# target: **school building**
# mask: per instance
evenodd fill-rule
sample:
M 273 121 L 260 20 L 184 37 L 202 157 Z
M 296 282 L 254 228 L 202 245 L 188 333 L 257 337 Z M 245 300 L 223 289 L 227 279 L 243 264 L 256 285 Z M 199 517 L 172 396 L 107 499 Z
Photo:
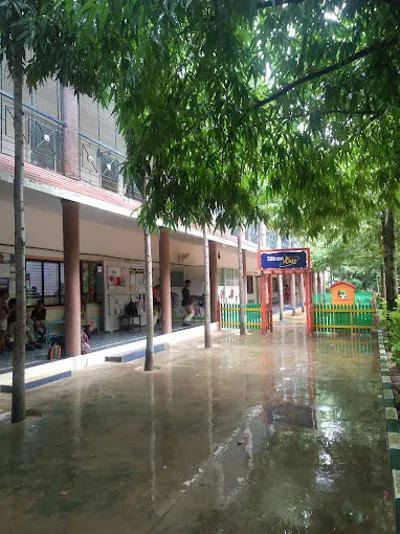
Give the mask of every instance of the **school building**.
M 111 110 L 103 109 L 88 97 L 75 95 L 73 89 L 62 87 L 57 80 L 50 80 L 33 92 L 24 87 L 25 226 L 26 232 L 26 290 L 28 313 L 38 299 L 42 299 L 47 309 L 47 320 L 54 323 L 55 332 L 66 330 L 66 343 L 70 357 L 80 353 L 80 313 L 81 297 L 87 302 L 88 314 L 100 329 L 108 331 L 120 330 L 126 326 L 125 307 L 132 300 L 137 304 L 141 325 L 146 326 L 144 287 L 144 233 L 137 223 L 137 210 L 140 206 L 140 195 L 134 189 L 127 197 L 120 169 L 125 159 L 124 143 Z M 164 332 L 170 332 L 175 324 L 182 323 L 181 292 L 185 279 L 192 280 L 192 294 L 197 295 L 196 315 L 199 320 L 203 316 L 202 290 L 204 280 L 202 230 L 198 228 L 174 231 L 160 227 L 160 232 L 152 237 L 154 283 L 162 279 L 163 318 L 162 327 Z M 0 286 L 8 288 L 11 296 L 15 293 L 13 187 L 14 146 L 12 82 L 3 60 L 0 74 Z M 222 234 L 211 229 L 209 235 L 212 294 L 211 298 L 212 320 L 217 321 L 217 302 L 220 297 L 234 303 L 238 299 L 238 272 L 237 239 L 234 233 Z M 260 236 L 258 228 L 246 228 L 244 245 L 245 283 L 248 302 L 260 302 L 261 292 L 257 263 L 259 239 L 264 246 L 275 247 L 277 236 L 263 227 Z

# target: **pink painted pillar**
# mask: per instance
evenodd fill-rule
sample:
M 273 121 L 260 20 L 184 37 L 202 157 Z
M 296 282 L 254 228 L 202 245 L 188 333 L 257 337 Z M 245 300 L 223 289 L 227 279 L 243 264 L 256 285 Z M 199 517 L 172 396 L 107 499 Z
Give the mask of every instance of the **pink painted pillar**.
M 67 357 L 76 356 L 81 354 L 81 307 L 80 284 L 79 236 L 79 203 L 64 200 L 62 202 L 63 220 L 64 260 L 64 304 L 65 308 L 64 312 L 65 328 L 65 353 Z
M 169 240 L 169 230 L 163 227 L 160 232 L 159 247 L 160 278 L 161 300 L 161 328 L 163 335 L 172 332 L 172 316 L 171 293 L 170 253 Z
M 218 322 L 218 250 L 217 243 L 213 241 L 209 241 L 209 247 L 210 269 L 210 293 L 211 315 L 211 322 Z
M 66 121 L 66 126 L 64 130 L 64 174 L 69 177 L 79 179 L 80 177 L 80 168 L 79 145 L 78 131 L 79 127 L 78 120 L 78 101 L 77 97 L 74 93 L 74 89 L 70 87 L 63 87 L 63 98 L 64 114 Z
M 242 251 L 243 269 L 243 274 L 244 294 L 244 301 L 246 305 L 247 303 L 247 265 L 246 250 L 243 249 Z

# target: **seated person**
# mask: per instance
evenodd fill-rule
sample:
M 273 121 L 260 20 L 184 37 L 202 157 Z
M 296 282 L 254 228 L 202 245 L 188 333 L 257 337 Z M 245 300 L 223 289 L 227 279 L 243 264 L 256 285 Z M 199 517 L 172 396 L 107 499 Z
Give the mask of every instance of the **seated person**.
M 8 307 L 9 307 L 8 326 L 7 333 L 9 338 L 14 338 L 15 334 L 16 322 L 16 300 L 17 299 L 13 298 L 9 300 Z M 29 327 L 25 325 L 26 341 L 26 349 L 30 351 L 34 350 L 36 348 L 43 348 L 40 344 L 36 343 L 35 337 Z
M 81 302 L 81 326 L 86 336 L 89 336 L 91 332 L 91 326 L 89 318 L 87 312 L 87 307 L 86 302 L 82 297 Z
M 83 354 L 87 354 L 91 352 L 91 347 L 90 349 L 89 341 L 88 337 L 84 331 L 82 331 L 81 338 L 81 353 Z
M 35 333 L 41 342 L 45 338 L 47 325 L 46 320 L 46 310 L 42 300 L 38 300 L 36 305 L 32 312 L 30 317 L 33 323 Z

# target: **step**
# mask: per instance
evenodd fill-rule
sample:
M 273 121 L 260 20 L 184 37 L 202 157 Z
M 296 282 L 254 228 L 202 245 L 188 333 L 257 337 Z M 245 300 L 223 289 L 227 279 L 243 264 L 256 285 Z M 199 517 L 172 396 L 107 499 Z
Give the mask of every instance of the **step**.
M 25 390 L 29 390 L 47 384 L 68 378 L 72 376 L 72 372 L 70 370 L 68 371 L 53 373 L 48 375 L 31 378 L 27 378 L 25 382 Z M 12 393 L 12 378 L 0 383 L 0 392 L 7 393 Z
M 130 353 L 124 354 L 117 356 L 109 356 L 105 357 L 105 361 L 107 362 L 122 363 L 126 363 L 145 357 L 146 353 L 145 349 L 140 350 Z M 161 352 L 165 350 L 165 345 L 162 344 L 154 346 L 154 354 Z

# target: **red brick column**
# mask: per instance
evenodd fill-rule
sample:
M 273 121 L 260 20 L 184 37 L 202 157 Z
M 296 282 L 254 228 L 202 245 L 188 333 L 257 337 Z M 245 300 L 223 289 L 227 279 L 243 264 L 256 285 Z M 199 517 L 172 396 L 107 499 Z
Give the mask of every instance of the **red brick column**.
M 159 247 L 160 278 L 161 300 L 161 329 L 164 334 L 172 332 L 172 318 L 171 295 L 171 285 L 170 262 L 169 233 L 167 229 L 162 228 L 160 232 Z
M 64 261 L 64 295 L 65 313 L 64 317 L 65 321 L 65 353 L 67 357 L 81 355 L 81 311 L 80 278 L 79 243 L 79 203 L 62 200 L 63 218 Z
M 69 177 L 80 179 L 80 174 L 79 141 L 78 136 L 78 100 L 72 88 L 68 87 L 63 87 L 63 103 L 66 126 L 64 130 L 64 174 Z
M 210 270 L 210 292 L 211 314 L 211 322 L 218 322 L 218 252 L 217 243 L 213 241 L 209 241 Z

